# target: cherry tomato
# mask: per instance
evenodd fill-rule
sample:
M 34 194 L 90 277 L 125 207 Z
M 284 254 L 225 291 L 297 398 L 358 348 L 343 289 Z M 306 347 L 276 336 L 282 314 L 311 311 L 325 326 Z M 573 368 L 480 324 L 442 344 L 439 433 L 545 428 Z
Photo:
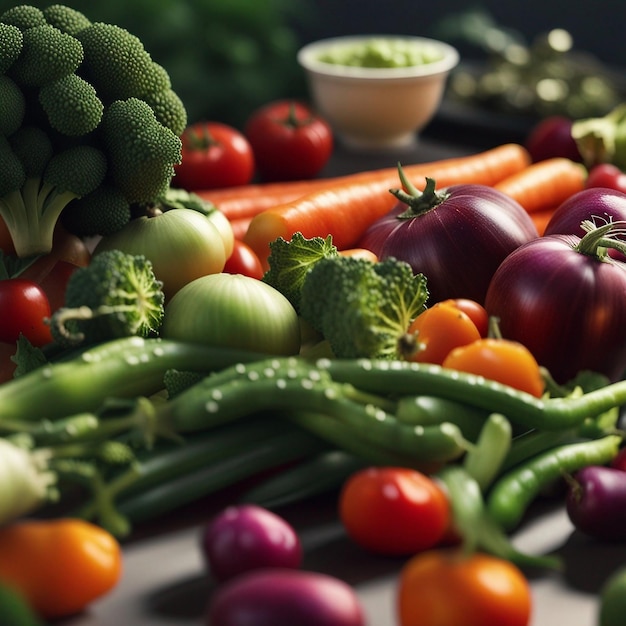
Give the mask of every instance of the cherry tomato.
M 582 160 L 577 144 L 571 133 L 573 122 L 568 117 L 554 115 L 541 120 L 531 131 L 526 140 L 525 144 L 534 162 L 548 159 L 554 157 L 565 157 L 577 162 Z
M 589 171 L 588 176 L 585 184 L 586 188 L 592 188 L 599 187 L 611 189 L 626 193 L 626 173 L 622 171 L 619 167 L 610 163 L 603 163 L 593 166 Z
M 329 160 L 333 147 L 333 136 L 330 126 L 324 119 L 317 115 L 306 105 L 300 102 L 287 100 L 279 100 L 271 103 L 255 111 L 245 125 L 244 132 L 252 146 L 258 171 L 265 180 L 290 180 L 311 178 L 317 175 Z
M 450 508 L 446 494 L 434 480 L 425 474 L 409 468 L 395 467 L 373 467 L 360 470 L 350 476 L 344 484 L 339 496 L 339 510 L 340 518 L 348 536 L 359 546 L 371 552 L 390 556 L 411 555 L 436 545 L 446 534 L 450 521 Z
M 440 303 L 453 306 L 467 314 L 474 323 L 482 337 L 487 337 L 489 330 L 489 316 L 484 306 L 473 300 L 465 298 L 457 298 L 445 300 Z
M 242 240 L 234 240 L 233 251 L 227 260 L 224 267 L 223 271 L 230 274 L 242 274 L 254 278 L 261 279 L 264 274 L 264 269 L 256 253 L 246 244 Z
M 399 626 L 484 626 L 488 625 L 507 626 L 529 626 L 532 609 L 532 597 L 529 583 L 521 571 L 510 561 L 480 553 L 467 555 L 453 548 L 426 551 L 411 558 L 401 570 L 397 598 Z
M 17 341 L 21 332 L 34 346 L 43 346 L 51 341 L 50 327 L 43 320 L 51 315 L 50 303 L 43 289 L 35 282 L 20 278 L 13 278 L 0 281 L 0 342 L 13 343 Z
M 182 162 L 175 166 L 175 176 L 172 183 L 177 186 L 191 191 L 235 186 L 248 184 L 253 178 L 255 167 L 254 154 L 246 137 L 234 127 L 217 122 L 199 122 L 186 128 L 181 137 L 182 145 Z
M 453 348 L 468 344 L 480 339 L 481 335 L 473 321 L 465 312 L 454 306 L 442 303 L 438 303 L 424 311 L 416 317 L 409 327 L 409 333 L 414 334 L 418 344 L 418 351 L 407 359 L 418 362 L 441 364 Z
M 611 467 L 619 470 L 626 471 L 626 447 L 622 447 L 617 454 L 613 459 L 610 464 Z
M 531 352 L 522 344 L 518 342 L 499 338 L 482 338 L 472 343 L 453 349 L 442 363 L 443 367 L 454 369 L 479 375 L 487 379 L 497 381 L 538 397 L 542 396 L 544 389 L 544 383 L 540 367 Z

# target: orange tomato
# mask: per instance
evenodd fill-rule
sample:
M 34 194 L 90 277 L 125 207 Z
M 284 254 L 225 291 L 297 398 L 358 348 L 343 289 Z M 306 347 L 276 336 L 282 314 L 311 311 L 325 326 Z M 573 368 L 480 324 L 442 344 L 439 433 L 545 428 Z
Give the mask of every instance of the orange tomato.
M 100 527 L 80 519 L 66 518 L 47 520 L 23 520 L 0 528 L 0 580 L 22 594 L 33 609 L 44 618 L 51 619 L 68 616 L 81 611 L 92 602 L 112 589 L 120 579 L 122 568 L 122 556 L 120 544 L 113 536 Z
M 459 347 L 451 351 L 443 362 L 443 367 L 471 373 L 508 385 L 537 397 L 541 397 L 544 391 L 544 382 L 539 365 L 532 353 L 522 344 L 515 341 L 497 338 L 483 338 L 468 345 Z
M 467 314 L 474 323 L 482 337 L 487 337 L 489 330 L 489 317 L 487 311 L 483 305 L 473 300 L 465 298 L 456 298 L 442 301 L 441 304 L 453 306 Z
M 441 364 L 451 350 L 459 346 L 463 346 L 480 339 L 481 335 L 473 321 L 465 312 L 458 308 L 444 303 L 438 303 L 419 314 L 411 324 L 409 328 L 409 334 L 415 335 L 418 346 L 417 351 L 407 359 L 418 362 Z
M 400 626 L 529 626 L 532 609 L 532 597 L 529 583 L 520 570 L 510 561 L 482 553 L 465 554 L 456 548 L 425 551 L 411 558 L 402 569 L 398 586 L 397 607 Z

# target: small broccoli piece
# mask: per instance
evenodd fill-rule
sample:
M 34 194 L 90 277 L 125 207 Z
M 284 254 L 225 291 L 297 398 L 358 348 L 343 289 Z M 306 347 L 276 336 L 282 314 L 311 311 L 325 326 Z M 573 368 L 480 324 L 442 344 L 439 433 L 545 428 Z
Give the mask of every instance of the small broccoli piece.
M 424 310 L 428 295 L 425 277 L 421 274 L 415 274 L 407 263 L 390 257 L 376 263 L 363 259 L 338 255 L 318 260 L 306 274 L 301 293 L 301 314 L 303 319 L 320 332 L 329 343 L 334 355 L 339 358 L 361 358 L 400 359 L 405 357 L 407 344 L 411 345 L 407 331 L 411 322 Z
M 105 155 L 98 149 L 88 145 L 78 145 L 56 153 L 48 161 L 40 179 L 28 178 L 24 166 L 12 149 L 9 141 L 0 137 L 0 164 L 7 163 L 9 175 L 1 177 L 3 185 L 0 189 L 0 214 L 6 223 L 14 244 L 17 256 L 22 258 L 48 252 L 52 249 L 54 228 L 62 211 L 69 202 L 91 192 L 101 185 L 105 177 L 107 165 Z M 19 149 L 29 156 L 31 164 L 35 162 L 38 143 L 35 136 L 24 134 Z M 32 145 L 27 143 L 29 137 L 35 140 Z M 15 161 L 23 172 L 21 178 Z
M 270 254 L 268 258 L 269 269 L 264 275 L 262 280 L 281 292 L 290 302 L 296 311 L 300 312 L 301 291 L 307 273 L 315 263 L 324 258 L 337 256 L 338 252 L 332 241 L 332 237 L 314 237 L 310 239 L 305 238 L 302 233 L 298 232 L 293 235 L 289 241 L 281 237 L 270 243 Z
M 63 32 L 74 36 L 84 29 L 91 25 L 91 22 L 84 14 L 77 10 L 67 6 L 56 4 L 43 9 L 43 14 L 48 24 L 54 26 Z
M 0 74 L 4 74 L 19 56 L 22 50 L 23 44 L 23 36 L 21 30 L 16 26 L 0 22 Z
M 23 122 L 26 109 L 25 99 L 23 93 L 12 79 L 5 75 L 0 75 L 0 134 L 7 136 L 12 134 L 19 129 Z
M 167 128 L 158 122 L 152 109 L 146 102 L 137 98 L 130 98 L 126 100 L 118 100 L 105 109 L 101 127 L 104 143 L 111 162 L 110 173 L 114 183 L 126 196 L 130 203 L 148 203 L 155 200 L 166 192 L 174 174 L 174 165 L 181 162 L 182 144 L 180 138 Z
M 93 83 L 103 99 L 111 101 L 133 97 L 141 98 L 152 92 L 164 90 L 170 87 L 169 77 L 152 59 L 139 38 L 120 26 L 100 22 L 96 22 L 76 34 L 84 48 L 86 79 Z
M 83 50 L 80 41 L 71 35 L 62 32 L 53 26 L 46 24 L 28 29 L 23 32 L 23 48 L 21 53 L 8 70 L 8 74 L 20 85 L 24 86 L 39 87 L 75 72 L 83 62 Z
M 105 236 L 111 235 L 122 229 L 132 218 L 131 207 L 125 196 L 118 189 L 103 184 L 93 192 L 71 202 L 62 212 L 61 219 L 63 224 L 69 232 L 81 237 L 89 237 L 98 235 Z
M 3 12 L 0 16 L 0 22 L 16 26 L 22 31 L 46 24 L 46 20 L 42 10 L 34 6 L 25 4 L 21 4 L 12 7 Z
M 156 335 L 161 325 L 164 313 L 164 295 L 162 289 L 162 282 L 156 279 L 151 262 L 142 255 L 135 255 L 118 250 L 102 251 L 94 256 L 89 265 L 76 270 L 69 279 L 65 296 L 65 306 L 54 313 L 51 320 L 51 330 L 54 338 L 62 344 L 75 345 L 79 343 L 90 344 L 128 336 L 146 337 Z
M 187 125 L 187 113 L 184 104 L 175 91 L 170 88 L 168 89 L 149 93 L 142 98 L 153 110 L 158 121 L 164 126 L 172 131 L 175 135 L 181 136 Z
M 104 106 L 92 85 L 76 74 L 70 74 L 59 79 L 44 85 L 39 92 L 39 100 L 46 114 L 51 127 L 66 136 L 78 137 L 87 134 L 96 129 L 102 118 Z

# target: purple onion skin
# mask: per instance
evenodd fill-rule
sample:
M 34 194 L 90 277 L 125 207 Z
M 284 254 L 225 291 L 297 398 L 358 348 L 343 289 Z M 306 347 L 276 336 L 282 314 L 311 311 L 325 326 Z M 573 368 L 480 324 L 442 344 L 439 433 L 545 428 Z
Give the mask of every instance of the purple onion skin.
M 573 525 L 580 531 L 587 535 L 601 540 L 617 542 L 626 540 L 626 472 L 614 468 L 601 466 L 589 466 L 578 471 L 573 477 L 566 496 L 566 507 L 567 513 Z
M 499 326 L 503 337 L 521 342 L 530 350 L 540 365 L 546 367 L 557 382 L 566 384 L 584 369 L 604 374 L 612 381 L 620 379 L 626 368 L 626 264 L 615 260 L 599 261 L 590 256 L 579 253 L 573 249 L 580 239 L 574 235 L 551 235 L 539 238 L 522 246 L 509 255 L 494 274 L 487 293 L 485 307 L 489 315 L 499 318 Z
M 299 570 L 267 569 L 243 574 L 217 588 L 214 592 L 207 611 L 207 626 L 364 626 L 366 622 L 364 612 L 357 595 L 348 584 L 329 575 Z
M 559 234 L 572 234 L 581 237 L 586 233 L 581 227 L 581 223 L 585 220 L 592 220 L 598 225 L 611 221 L 626 221 L 626 194 L 617 190 L 606 188 L 589 188 L 573 195 L 559 206 L 549 221 L 544 231 L 544 235 Z M 626 260 L 625 256 L 617 250 L 610 250 L 609 254 L 618 260 Z M 626 242 L 626 235 L 616 235 L 616 238 Z
M 397 217 L 407 206 L 401 203 L 367 230 L 357 245 L 372 250 L 381 259 L 393 257 L 409 262 L 414 272 L 425 274 L 430 295 L 429 305 L 451 298 L 468 298 L 483 304 L 491 277 L 505 257 L 518 247 L 539 235 L 528 213 L 515 201 L 501 192 L 485 185 L 459 184 L 446 188 L 448 195 L 445 200 L 423 214 L 407 219 Z
M 300 540 L 295 530 L 283 518 L 264 508 L 252 504 L 228 507 L 219 514 L 203 529 L 201 537 L 201 547 L 209 570 L 214 579 L 220 582 L 225 581 L 250 570 L 269 567 L 296 569 L 301 565 L 303 553 Z

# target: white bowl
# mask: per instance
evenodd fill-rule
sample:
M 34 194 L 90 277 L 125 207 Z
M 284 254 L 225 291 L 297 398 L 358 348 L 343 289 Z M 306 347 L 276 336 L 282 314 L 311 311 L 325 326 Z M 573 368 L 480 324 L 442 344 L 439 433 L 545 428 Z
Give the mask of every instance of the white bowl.
M 410 145 L 416 141 L 417 134 L 434 116 L 441 101 L 449 72 L 459 63 L 459 54 L 455 48 L 443 42 L 427 38 L 389 35 L 361 35 L 331 38 L 310 43 L 299 50 L 297 60 L 306 72 L 312 100 L 317 109 L 331 124 L 338 138 L 344 145 L 354 148 L 379 149 Z M 404 67 L 376 68 L 324 62 L 319 57 L 329 51 L 335 51 L 374 40 L 397 41 L 428 47 L 439 55 L 437 60 Z

